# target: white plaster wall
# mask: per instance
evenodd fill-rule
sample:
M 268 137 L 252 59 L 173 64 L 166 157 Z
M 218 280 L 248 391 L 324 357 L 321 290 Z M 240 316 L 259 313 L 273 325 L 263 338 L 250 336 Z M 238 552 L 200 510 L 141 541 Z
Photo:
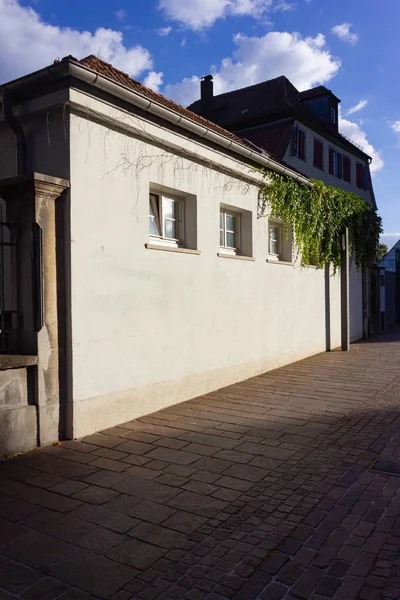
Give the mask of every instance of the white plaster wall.
M 257 178 L 248 167 L 224 155 L 76 93 L 73 101 L 88 108 L 141 135 L 151 136 L 152 142 L 140 140 L 77 114 L 71 114 L 71 270 L 73 369 L 73 432 L 76 437 L 156 410 L 262 372 L 325 350 L 326 346 L 325 284 L 324 272 L 316 269 L 267 263 L 267 219 L 257 219 Z M 197 231 L 199 255 L 145 249 L 148 238 L 148 196 L 151 183 L 197 196 Z M 252 211 L 254 262 L 219 258 L 219 208 L 220 202 Z M 329 280 L 331 310 L 330 321 L 332 348 L 340 345 L 340 300 L 339 277 Z M 188 160 L 156 145 L 156 136 L 161 136 L 169 146 L 179 145 L 188 152 L 197 152 L 199 160 Z M 236 171 L 236 176 L 227 175 L 199 163 L 200 158 Z M 254 184 L 245 184 L 239 180 L 244 176 L 254 178 Z
M 331 141 L 318 134 L 312 129 L 299 122 L 295 124 L 306 132 L 306 159 L 305 161 L 291 154 L 291 143 L 289 144 L 284 157 L 284 161 L 298 170 L 298 171 L 311 178 L 321 180 L 326 184 L 355 193 L 368 203 L 372 205 L 372 198 L 369 190 L 363 190 L 356 187 L 356 163 L 360 162 L 367 166 L 360 158 L 346 151 L 332 143 Z M 331 147 L 351 159 L 351 184 L 345 181 L 329 174 L 329 148 Z M 324 169 L 322 170 L 313 166 L 314 146 L 314 136 L 324 143 Z
M 363 162 L 360 158 L 345 151 L 314 131 L 298 121 L 297 125 L 306 132 L 306 161 L 302 160 L 296 157 L 291 154 L 291 145 L 290 143 L 284 157 L 285 162 L 310 178 L 321 180 L 327 185 L 337 187 L 356 194 L 369 204 L 373 204 L 370 191 L 357 188 L 356 183 L 356 162 Z M 351 340 L 353 341 L 361 338 L 363 334 L 362 293 L 362 277 L 360 272 L 358 272 L 352 260 L 350 260 L 350 318 Z M 351 159 L 351 184 L 345 181 L 329 174 L 329 150 L 330 146 Z M 324 169 L 322 170 L 313 166 L 314 146 L 314 137 L 316 137 L 324 143 Z

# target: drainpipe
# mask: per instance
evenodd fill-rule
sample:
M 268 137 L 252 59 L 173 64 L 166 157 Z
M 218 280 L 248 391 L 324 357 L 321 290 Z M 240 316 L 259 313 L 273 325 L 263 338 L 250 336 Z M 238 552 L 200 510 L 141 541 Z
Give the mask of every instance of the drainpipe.
M 362 267 L 362 303 L 363 325 L 363 339 L 368 339 L 369 335 L 369 304 L 368 299 L 369 301 L 368 294 L 368 273 L 367 268 L 364 264 Z
M 4 88 L 2 101 L 5 121 L 6 121 L 15 134 L 17 139 L 17 174 L 22 175 L 26 173 L 26 160 L 27 152 L 25 135 L 22 126 L 15 118 L 13 114 L 13 109 L 10 95 L 7 90 L 7 88 Z
M 349 289 L 349 234 L 347 226 L 342 235 L 341 267 L 341 347 L 342 351 L 350 351 L 350 312 Z

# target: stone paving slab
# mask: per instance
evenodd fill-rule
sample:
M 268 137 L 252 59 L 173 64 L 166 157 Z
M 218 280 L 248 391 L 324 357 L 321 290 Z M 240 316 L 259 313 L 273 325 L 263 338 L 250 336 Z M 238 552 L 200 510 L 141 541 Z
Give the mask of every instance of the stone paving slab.
M 333 352 L 322 354 L 77 441 L 69 441 L 0 463 L 0 599 L 77 600 L 132 600 L 181 598 L 191 600 L 400 599 L 400 476 L 370 469 L 378 458 L 400 460 L 400 328 L 382 337 L 352 345 L 350 353 Z

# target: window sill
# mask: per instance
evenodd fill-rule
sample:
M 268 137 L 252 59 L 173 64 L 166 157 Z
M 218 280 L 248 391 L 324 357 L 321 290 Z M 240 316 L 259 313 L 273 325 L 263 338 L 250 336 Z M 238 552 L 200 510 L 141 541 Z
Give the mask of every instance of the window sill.
M 158 250 L 170 252 L 174 252 L 187 254 L 200 255 L 202 251 L 186 248 L 176 247 L 159 244 L 156 244 L 146 243 L 145 246 L 148 249 L 154 250 Z
M 233 259 L 237 260 L 252 261 L 254 262 L 256 259 L 253 257 L 242 255 L 227 254 L 223 253 L 219 252 L 221 253 L 217 253 L 217 256 L 221 258 Z
M 296 263 L 292 262 L 285 261 L 273 259 L 266 259 L 266 263 L 267 262 L 270 264 L 283 265 L 290 266 L 294 267 Z
M 321 270 L 321 268 L 315 265 L 313 265 L 309 264 L 309 265 L 301 263 L 303 264 L 301 266 L 304 268 L 314 269 L 317 270 L 317 269 Z

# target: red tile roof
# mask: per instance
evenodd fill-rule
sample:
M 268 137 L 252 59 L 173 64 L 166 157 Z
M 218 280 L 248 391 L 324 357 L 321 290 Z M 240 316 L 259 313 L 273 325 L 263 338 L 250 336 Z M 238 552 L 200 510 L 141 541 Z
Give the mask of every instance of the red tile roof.
M 282 161 L 289 145 L 292 133 L 294 122 L 294 118 L 288 118 L 283 120 L 263 125 L 247 130 L 238 131 L 238 134 L 269 153 L 281 161 Z
M 96 72 L 116 82 L 169 109 L 200 125 L 212 130 L 242 145 L 245 145 L 243 140 L 239 137 L 225 129 L 199 115 L 198 115 L 148 88 L 141 83 L 133 79 L 127 74 L 121 71 L 93 55 L 91 55 L 78 61 L 79 64 Z

